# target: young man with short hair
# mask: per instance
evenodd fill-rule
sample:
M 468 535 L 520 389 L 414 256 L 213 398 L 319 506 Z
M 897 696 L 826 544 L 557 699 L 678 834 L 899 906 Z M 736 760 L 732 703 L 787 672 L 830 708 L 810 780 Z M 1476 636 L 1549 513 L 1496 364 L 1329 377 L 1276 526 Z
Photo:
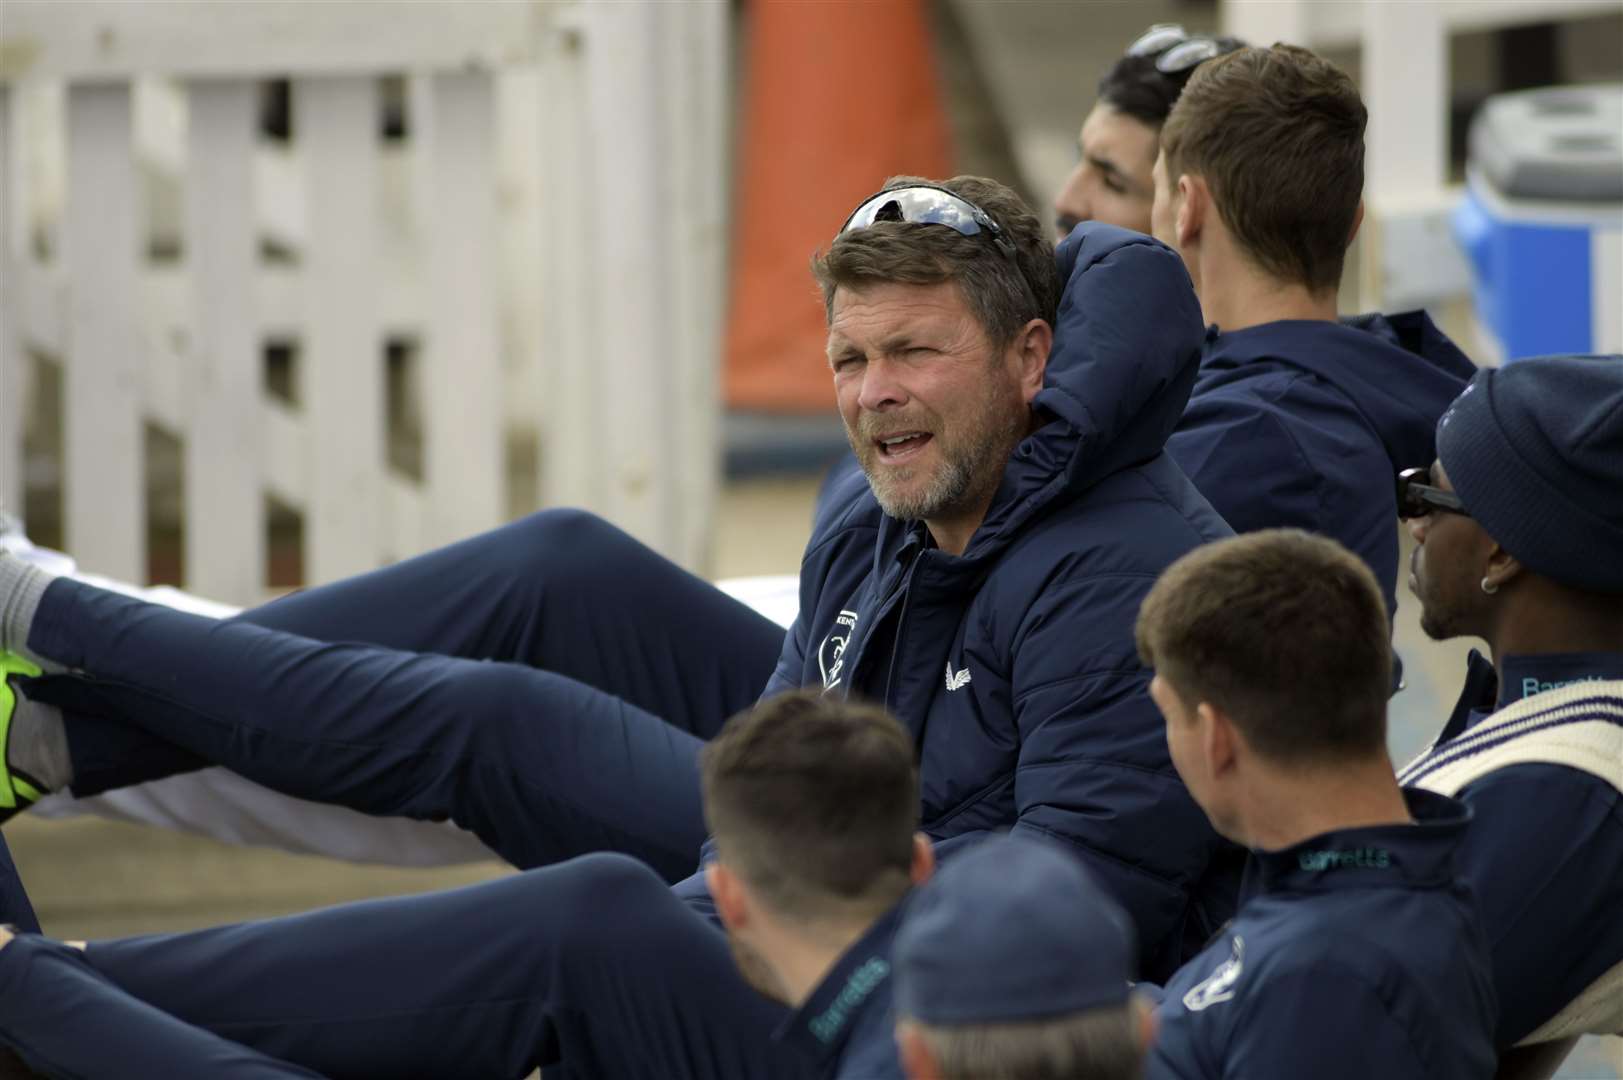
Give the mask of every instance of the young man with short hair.
M 1495 998 L 1473 899 L 1453 868 L 1470 813 L 1455 801 L 1428 792 L 1400 790 L 1387 757 L 1385 708 L 1391 673 L 1386 610 L 1369 569 L 1333 541 L 1296 530 L 1265 530 L 1200 548 L 1171 566 L 1144 601 L 1137 627 L 1138 648 L 1156 673 L 1150 689 L 1165 718 L 1167 742 L 1179 773 L 1218 831 L 1253 850 L 1246 899 L 1227 928 L 1166 984 L 1147 1075 L 1154 1080 L 1257 1077 L 1369 1078 L 1389 1080 L 1472 1080 L 1492 1073 Z
M 718 856 L 706 870 L 726 934 L 688 909 L 651 870 L 623 856 L 598 854 L 451 892 L 354 904 L 298 916 L 193 933 L 91 943 L 81 951 L 30 935 L 0 947 L 0 1038 L 49 1076 L 272 1078 L 321 1075 L 522 1077 L 538 1066 L 550 1077 L 727 1080 L 900 1077 L 889 1017 L 890 944 L 903 896 L 931 874 L 932 852 L 918 826 L 918 775 L 908 732 L 879 710 L 810 692 L 777 697 L 732 720 L 700 754 L 705 805 Z
M 1432 638 L 1482 637 L 1489 658 L 1473 650 L 1462 696 L 1435 743 L 1398 774 L 1405 784 L 1460 798 L 1475 814 L 1461 853 L 1461 869 L 1478 899 L 1501 1003 L 1495 1043 L 1513 1059 L 1544 1058 L 1547 1076 L 1581 1033 L 1623 1034 L 1623 356 L 1531 358 L 1480 373 L 1439 422 L 1435 464 L 1406 471 L 1400 482 L 1401 509 L 1416 543 L 1408 586 L 1422 604 L 1421 626 Z
M 946 867 L 910 898 L 893 947 L 897 1045 L 908 1080 L 1137 1080 L 1154 1024 L 1149 1001 L 1129 989 L 1135 951 L 1131 919 L 1073 858 L 1049 842 L 1010 836 L 987 839 Z
M 1390 616 L 1397 603 L 1398 539 L 1390 477 L 1415 461 L 1429 460 L 1437 419 L 1475 369 L 1421 312 L 1337 323 L 1337 296 L 1344 260 L 1362 217 L 1366 110 L 1351 79 L 1330 62 L 1294 45 L 1268 48 L 1246 47 L 1203 63 L 1194 71 L 1161 131 L 1152 217 L 1154 234 L 1179 251 L 1195 286 L 1209 330 L 1197 383 L 1168 451 L 1237 533 L 1293 526 L 1331 537 L 1365 560 L 1378 577 Z

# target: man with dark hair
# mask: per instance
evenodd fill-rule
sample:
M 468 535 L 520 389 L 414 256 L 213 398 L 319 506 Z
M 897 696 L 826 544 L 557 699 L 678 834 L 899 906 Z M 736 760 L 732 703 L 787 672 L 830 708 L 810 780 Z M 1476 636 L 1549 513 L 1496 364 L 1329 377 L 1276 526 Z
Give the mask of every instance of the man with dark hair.
M 893 949 L 897 1045 L 908 1080 L 1137 1080 L 1154 1024 L 1149 1003 L 1130 991 L 1134 950 L 1131 920 L 1072 857 L 1045 841 L 1002 836 L 984 841 L 937 874 L 909 900 Z
M 1389 477 L 1402 467 L 1429 458 L 1437 419 L 1475 369 L 1421 312 L 1337 322 L 1337 295 L 1344 259 L 1362 216 L 1364 105 L 1347 74 L 1305 49 L 1245 47 L 1201 64 L 1193 73 L 1162 129 L 1155 174 L 1154 233 L 1183 256 L 1210 327 L 1197 383 L 1168 451 L 1236 532 L 1292 526 L 1329 536 L 1365 560 L 1381 585 L 1389 615 L 1395 612 L 1399 543 Z
M 864 469 L 818 521 L 801 566 L 799 618 L 784 638 L 766 694 L 806 685 L 882 703 L 910 729 L 921 764 L 921 823 L 942 857 L 995 829 L 1044 835 L 1069 844 L 1137 919 L 1143 971 L 1164 978 L 1229 915 L 1238 886 L 1238 854 L 1211 831 L 1171 770 L 1128 629 L 1142 593 L 1173 558 L 1228 531 L 1162 449 L 1196 373 L 1200 317 L 1179 258 L 1152 239 L 1097 225 L 1071 238 L 1063 301 L 1046 230 L 1006 187 L 970 177 L 933 185 L 903 177 L 857 207 L 816 265 L 829 307 L 829 360 L 842 418 Z M 720 595 L 583 514 L 542 515 L 550 535 L 569 530 L 580 576 L 603 594 L 548 576 L 513 595 L 486 595 L 544 560 L 513 542 L 483 539 L 264 609 L 254 621 L 214 622 L 143 604 L 0 557 L 0 642 L 44 673 L 11 677 L 19 693 L 0 785 L 17 809 L 37 790 L 69 783 L 81 794 L 215 761 L 282 792 L 377 813 L 456 821 L 521 868 L 606 849 L 637 855 L 674 880 L 690 869 L 704 840 L 697 753 L 719 721 L 702 710 L 747 688 L 759 640 L 734 661 L 706 631 L 739 627 Z M 352 633 L 284 632 L 314 610 Z M 472 659 L 556 658 L 564 671 Z M 701 908 L 709 902 L 697 876 L 679 887 Z M 447 656 L 422 643 L 455 638 Z M 485 616 L 470 621 L 448 592 Z
M 1400 791 L 1386 754 L 1385 706 L 1391 667 L 1385 606 L 1369 569 L 1333 541 L 1297 530 L 1266 530 L 1206 546 L 1177 561 L 1144 600 L 1137 626 L 1139 650 L 1156 673 L 1150 690 L 1163 714 L 1173 762 L 1216 829 L 1254 852 L 1246 901 L 1215 941 L 1167 982 L 1147 1076 L 1159 1078 L 1284 1077 L 1467 1080 L 1492 1073 L 1495 998 L 1472 899 L 1452 865 L 1470 814 L 1457 802 L 1425 791 Z
M 708 1080 L 815 1077 L 879 1080 L 900 1075 L 890 1024 L 890 946 L 903 898 L 934 866 L 930 843 L 918 832 L 918 775 L 908 732 L 880 710 L 805 691 L 773 698 L 729 722 L 701 754 L 705 809 L 719 849 L 707 871 L 726 935 L 693 913 L 647 868 L 623 856 L 598 854 L 451 892 L 348 905 L 299 916 L 194 933 L 67 946 L 36 937 L 0 938 L 0 1039 L 49 1076 L 281 1078 L 319 1075 L 521 1077 L 542 1066 L 547 1076 Z
M 1200 63 L 1241 46 L 1239 39 L 1190 34 L 1177 24 L 1151 25 L 1100 78 L 1097 87 L 1098 101 L 1084 120 L 1078 136 L 1079 160 L 1052 201 L 1058 238 L 1062 240 L 1082 221 L 1095 220 L 1146 233 L 1150 232 L 1154 185 L 1152 171 L 1158 150 L 1158 134 L 1189 76 Z
M 1435 743 L 1398 774 L 1405 784 L 1459 798 L 1474 810 L 1460 865 L 1478 899 L 1501 1003 L 1495 1044 L 1534 1075 L 1549 1075 L 1581 1033 L 1623 1033 L 1623 356 L 1534 358 L 1480 373 L 1439 422 L 1435 464 L 1405 471 L 1399 482 L 1400 507 L 1416 543 L 1408 586 L 1422 603 L 1422 628 L 1435 639 L 1470 636 L 1485 639 L 1491 661 L 1472 650 L 1464 693 Z

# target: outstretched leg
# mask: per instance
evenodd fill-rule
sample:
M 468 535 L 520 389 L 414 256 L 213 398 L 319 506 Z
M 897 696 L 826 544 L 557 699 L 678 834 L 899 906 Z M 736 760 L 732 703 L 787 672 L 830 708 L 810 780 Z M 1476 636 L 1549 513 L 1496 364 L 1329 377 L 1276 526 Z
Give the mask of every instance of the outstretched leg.
M 110 1078 L 134 1075 L 174 1077 L 208 1077 L 223 1080 L 308 1080 L 318 1075 L 302 1067 L 282 1062 L 185 1023 L 125 993 L 94 970 L 77 950 L 32 935 L 15 939 L 0 948 L 0 1042 L 14 1050 L 33 1069 L 49 1077 Z
M 90 944 L 88 964 L 121 988 L 174 1016 L 264 1052 L 334 1076 L 519 1077 L 544 1064 L 547 1076 L 742 1079 L 810 1076 L 811 1068 L 769 1038 L 786 1010 L 750 990 L 737 973 L 722 933 L 691 912 L 646 868 L 622 856 L 596 855 L 500 880 L 428 896 L 369 901 L 293 917 L 206 931 Z
M 175 746 L 285 793 L 377 814 L 456 821 L 517 866 L 534 866 L 594 850 L 622 851 L 643 858 L 673 880 L 692 869 L 704 832 L 695 764 L 701 739 L 617 698 L 555 674 L 517 665 L 393 651 L 365 645 L 325 643 L 248 624 L 195 616 L 60 578 L 42 594 L 26 644 L 32 652 L 85 675 L 56 675 L 19 682 L 29 697 L 74 711 L 116 716 Z M 70 732 L 78 774 L 74 790 L 98 790 L 122 778 L 127 759 L 103 763 Z
M 710 738 L 727 717 L 753 703 L 765 685 L 782 644 L 782 628 L 593 515 L 573 510 L 550 510 L 393 566 L 294 594 L 246 612 L 235 620 L 322 641 L 372 644 L 402 651 L 512 662 L 547 670 L 607 693 L 701 738 Z M 70 711 L 73 791 L 87 794 L 200 768 L 209 761 L 122 716 Z M 93 785 L 80 780 L 90 771 L 98 775 Z

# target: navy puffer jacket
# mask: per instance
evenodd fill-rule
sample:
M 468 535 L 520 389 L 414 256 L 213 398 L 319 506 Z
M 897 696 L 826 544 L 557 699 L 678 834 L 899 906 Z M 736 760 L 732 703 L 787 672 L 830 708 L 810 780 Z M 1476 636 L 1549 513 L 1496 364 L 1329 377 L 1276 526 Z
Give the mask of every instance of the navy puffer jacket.
M 1140 602 L 1162 570 L 1181 554 L 1231 532 L 1162 448 L 1183 413 L 1199 364 L 1203 330 L 1199 306 L 1178 256 L 1151 238 L 1105 225 L 1085 224 L 1060 249 L 1060 269 L 1067 280 L 1045 385 L 1033 403 L 1047 422 L 1017 446 L 988 514 L 961 557 L 931 547 L 924 524 L 887 518 L 856 473 L 827 498 L 801 565 L 800 610 L 766 694 L 809 684 L 883 703 L 913 731 L 918 743 L 922 775 L 922 825 L 943 857 L 988 830 L 1030 831 L 1066 841 L 1112 889 L 1138 920 L 1144 978 L 1165 978 L 1232 913 L 1238 882 L 1238 853 L 1216 836 L 1171 767 L 1160 717 L 1146 691 L 1150 676 L 1136 656 L 1132 630 Z

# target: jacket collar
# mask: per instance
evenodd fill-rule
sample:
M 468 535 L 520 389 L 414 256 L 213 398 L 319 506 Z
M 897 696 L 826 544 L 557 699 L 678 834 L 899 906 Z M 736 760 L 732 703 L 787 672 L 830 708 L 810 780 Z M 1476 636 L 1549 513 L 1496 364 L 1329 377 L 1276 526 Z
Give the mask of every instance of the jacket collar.
M 1459 736 L 1496 710 L 1538 692 L 1571 682 L 1595 679 L 1623 679 L 1623 653 L 1569 653 L 1507 656 L 1504 661 L 1504 678 L 1502 682 L 1492 662 L 1478 650 L 1472 648 L 1468 657 L 1465 683 L 1453 711 L 1434 745 L 1440 745 Z
M 903 906 L 900 902 L 881 917 L 845 951 L 810 995 L 777 1029 L 774 1038 L 816 1062 L 821 1070 L 832 1071 L 846 1052 L 852 1034 L 861 1020 L 876 1010 L 888 1013 L 891 1000 L 891 949 Z
M 1402 792 L 1415 823 L 1372 826 L 1327 832 L 1278 851 L 1253 851 L 1247 895 L 1287 891 L 1325 892 L 1355 887 L 1431 888 L 1446 885 L 1455 879 L 1453 853 L 1472 814 L 1463 803 L 1428 791 L 1407 788 Z

